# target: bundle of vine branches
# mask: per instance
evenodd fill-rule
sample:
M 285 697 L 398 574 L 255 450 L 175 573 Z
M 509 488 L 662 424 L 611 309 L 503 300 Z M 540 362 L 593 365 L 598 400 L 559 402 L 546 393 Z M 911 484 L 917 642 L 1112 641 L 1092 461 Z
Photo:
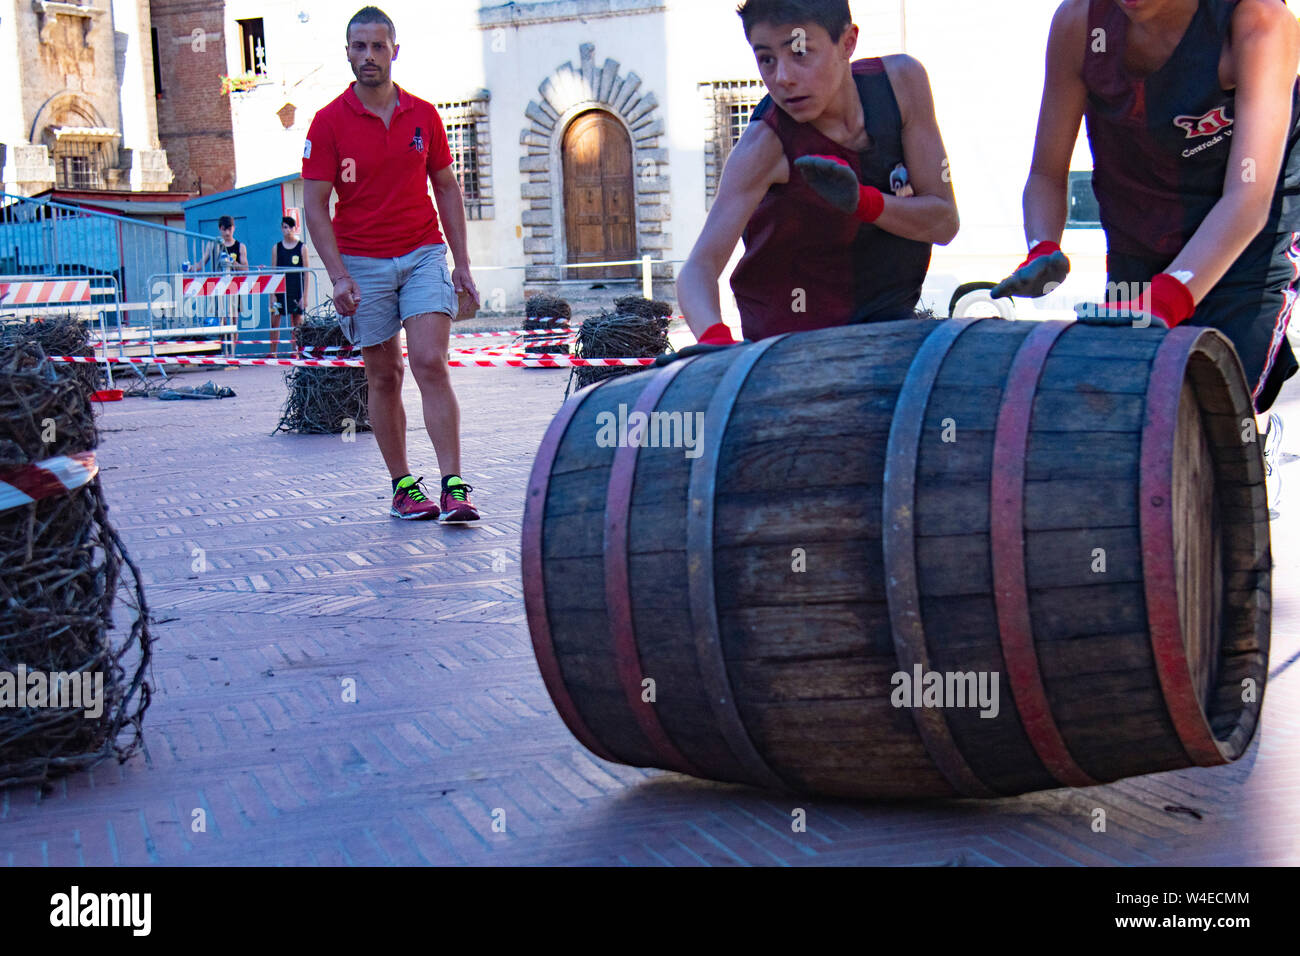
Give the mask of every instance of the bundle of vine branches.
M 151 659 L 151 638 L 141 576 L 110 522 L 98 477 L 84 486 L 0 511 L 0 704 L 0 773 L 0 787 L 41 783 L 112 757 L 124 762 L 142 746 L 142 722 L 152 694 L 146 675 Z M 0 471 L 95 449 L 97 439 L 92 409 L 81 384 L 50 362 L 37 342 L 0 343 Z M 20 679 L 24 706 L 18 707 Z
M 293 367 L 285 375 L 288 394 L 276 432 L 304 434 L 338 434 L 349 431 L 370 431 L 368 415 L 368 390 L 365 368 Z M 339 327 L 337 314 L 330 300 L 307 313 L 298 334 L 305 359 L 360 359 L 361 351 L 350 344 Z
M 528 298 L 525 305 L 526 318 L 524 324 L 525 334 L 518 339 L 526 353 L 568 355 L 571 349 L 566 342 L 556 339 L 557 329 L 561 335 L 568 330 L 572 314 L 569 302 L 553 297 L 540 295 Z
M 537 295 L 527 298 L 525 305 L 525 330 L 534 330 L 569 326 L 572 315 L 571 308 L 567 301 L 546 295 Z
M 45 316 L 39 321 L 7 322 L 0 325 L 0 349 L 12 348 L 26 342 L 33 342 L 40 346 L 46 356 L 94 356 L 94 350 L 89 346 L 90 336 L 87 326 L 70 314 Z M 75 380 L 88 395 L 97 389 L 102 376 L 101 366 L 94 364 L 70 363 L 52 363 L 59 374 Z
M 646 299 L 640 296 L 626 296 L 615 299 L 616 312 L 624 314 L 634 315 L 649 319 L 670 319 L 673 311 L 671 305 L 663 301 Z
M 655 302 L 638 297 L 625 297 L 616 301 L 617 312 L 604 312 L 583 322 L 577 333 L 575 355 L 582 358 L 640 358 L 657 356 L 669 351 L 668 328 L 672 309 L 666 303 Z M 604 367 L 582 366 L 574 369 L 569 382 L 570 390 L 575 382 L 579 388 L 604 379 L 635 373 L 639 367 Z

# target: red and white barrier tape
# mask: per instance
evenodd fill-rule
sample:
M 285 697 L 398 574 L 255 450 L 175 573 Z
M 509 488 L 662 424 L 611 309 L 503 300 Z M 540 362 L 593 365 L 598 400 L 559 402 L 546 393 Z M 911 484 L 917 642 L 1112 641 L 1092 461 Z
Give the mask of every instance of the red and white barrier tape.
M 142 365 L 152 364 L 171 365 L 318 367 L 364 368 L 364 360 L 261 359 L 250 359 L 173 356 L 153 358 L 149 357 L 111 356 L 107 357 L 53 356 L 49 360 L 54 362 L 84 364 L 103 363 Z M 653 364 L 655 358 L 599 358 L 585 359 L 560 356 L 553 358 L 518 358 L 505 356 L 476 358 L 471 355 L 451 357 L 448 362 L 449 367 L 506 367 L 567 368 L 588 366 L 601 367 L 633 367 Z
M 155 339 L 152 344 L 170 346 L 216 346 L 225 344 L 212 339 L 203 340 Z M 571 335 L 530 338 L 514 345 L 550 344 L 572 339 Z M 151 344 L 150 340 L 125 340 L 121 342 L 113 341 L 108 342 L 109 347 L 126 346 L 145 346 Z M 269 339 L 240 339 L 234 345 L 266 345 L 277 344 L 277 341 Z M 489 348 L 504 348 L 510 346 L 468 346 L 455 351 L 477 351 Z M 352 346 L 332 346 L 319 350 L 325 352 L 331 352 L 349 349 Z M 289 337 L 287 332 L 278 340 L 278 344 L 288 345 Z M 94 348 L 104 347 L 101 341 L 87 343 Z M 316 348 L 304 347 L 303 351 L 316 352 Z
M 78 489 L 92 481 L 98 472 L 94 452 L 85 452 L 68 456 L 60 456 L 30 465 L 7 468 L 0 468 L 0 512 Z
M 530 331 L 517 330 L 497 332 L 463 333 L 452 334 L 449 339 L 495 338 L 511 336 L 528 336 L 528 344 L 538 343 L 575 337 L 576 332 L 561 330 L 544 330 Z M 156 337 L 152 338 L 117 340 L 110 339 L 107 344 L 111 346 L 160 344 L 169 345 L 206 345 L 219 344 L 211 340 L 184 340 Z M 273 344 L 271 340 L 239 339 L 238 344 Z M 88 343 L 95 348 L 104 345 L 104 340 L 95 340 Z M 284 341 L 289 334 L 287 326 L 280 341 Z M 347 348 L 345 346 L 336 346 L 329 349 Z M 220 333 L 227 336 L 233 333 Z M 543 331 L 549 334 L 542 335 Z

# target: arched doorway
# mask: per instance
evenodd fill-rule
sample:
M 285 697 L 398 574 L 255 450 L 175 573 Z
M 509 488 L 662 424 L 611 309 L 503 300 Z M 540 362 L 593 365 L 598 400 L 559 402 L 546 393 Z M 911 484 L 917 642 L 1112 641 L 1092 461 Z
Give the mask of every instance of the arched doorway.
M 630 138 L 620 122 L 607 112 L 593 109 L 576 117 L 565 132 L 562 146 L 563 168 L 563 194 L 568 263 L 632 260 L 637 256 L 632 149 Z M 635 266 L 592 269 L 566 270 L 566 279 L 630 278 L 637 274 Z

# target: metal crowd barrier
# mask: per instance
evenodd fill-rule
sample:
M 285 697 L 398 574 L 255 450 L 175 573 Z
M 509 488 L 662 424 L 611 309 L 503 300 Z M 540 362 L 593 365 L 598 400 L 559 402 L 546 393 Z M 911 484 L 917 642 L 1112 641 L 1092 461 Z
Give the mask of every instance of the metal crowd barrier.
M 43 315 L 53 313 L 64 314 L 86 312 L 88 318 L 97 312 L 102 343 L 108 340 L 107 308 L 96 308 L 96 298 L 101 299 L 100 306 L 109 306 L 101 300 L 110 297 L 115 313 L 120 314 L 121 292 L 116 276 L 108 275 L 64 276 L 0 275 L 0 310 L 15 309 L 14 316 L 39 321 Z M 107 346 L 102 361 L 109 389 L 114 387 L 112 364 L 107 361 Z

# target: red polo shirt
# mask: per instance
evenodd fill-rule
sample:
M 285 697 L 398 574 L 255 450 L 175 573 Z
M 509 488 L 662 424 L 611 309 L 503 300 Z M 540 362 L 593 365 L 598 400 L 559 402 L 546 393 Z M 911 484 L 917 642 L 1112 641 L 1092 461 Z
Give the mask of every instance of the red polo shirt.
M 398 102 L 389 126 L 362 105 L 351 86 L 314 116 L 305 144 L 302 174 L 304 179 L 331 182 L 339 197 L 332 220 L 340 253 L 379 258 L 404 256 L 422 245 L 443 243 L 437 215 L 429 190 L 429 177 L 453 162 L 443 122 L 432 104 L 397 88 Z

